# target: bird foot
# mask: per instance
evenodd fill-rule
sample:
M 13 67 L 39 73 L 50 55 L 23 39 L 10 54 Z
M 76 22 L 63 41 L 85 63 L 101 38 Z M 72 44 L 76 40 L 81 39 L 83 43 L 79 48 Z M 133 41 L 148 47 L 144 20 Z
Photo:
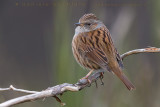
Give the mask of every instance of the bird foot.
M 84 84 L 87 83 L 85 84 L 89 83 L 91 86 L 91 80 L 87 78 L 92 74 L 92 72 L 95 70 L 91 70 L 87 75 L 79 80 L 79 82 L 82 82 L 80 83 Z M 86 80 L 88 81 L 85 81 Z
M 89 77 L 87 76 L 84 77 L 79 80 L 81 83 L 87 83 L 91 84 L 91 80 L 87 78 Z
M 104 77 L 104 72 L 102 72 L 101 71 L 100 76 L 101 85 L 104 85 L 103 79 Z

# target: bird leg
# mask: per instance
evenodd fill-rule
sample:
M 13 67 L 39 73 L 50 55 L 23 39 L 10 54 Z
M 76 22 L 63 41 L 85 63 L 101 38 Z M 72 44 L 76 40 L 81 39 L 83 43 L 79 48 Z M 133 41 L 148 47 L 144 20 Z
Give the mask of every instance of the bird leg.
M 97 89 L 98 87 L 97 80 L 95 80 L 95 83 Z
M 84 78 L 86 79 L 91 75 L 94 70 L 92 69 Z
M 104 77 L 104 72 L 100 72 L 100 77 L 101 85 L 104 85 L 103 79 Z
M 90 84 L 91 82 L 88 78 L 92 73 L 94 70 L 92 69 L 86 76 L 80 79 L 80 80 L 87 79 L 87 80 Z

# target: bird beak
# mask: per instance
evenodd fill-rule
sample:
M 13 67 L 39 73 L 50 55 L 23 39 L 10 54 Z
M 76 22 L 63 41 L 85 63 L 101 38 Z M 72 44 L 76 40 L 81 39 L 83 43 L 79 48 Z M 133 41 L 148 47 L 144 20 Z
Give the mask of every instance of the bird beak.
M 76 26 L 81 26 L 83 24 L 79 23 L 75 23 Z

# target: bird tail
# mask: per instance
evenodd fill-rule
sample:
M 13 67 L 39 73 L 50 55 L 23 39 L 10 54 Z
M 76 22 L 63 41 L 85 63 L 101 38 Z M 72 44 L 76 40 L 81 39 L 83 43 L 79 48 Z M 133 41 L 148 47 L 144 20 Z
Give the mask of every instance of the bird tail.
M 116 69 L 115 73 L 113 69 L 113 71 L 124 84 L 128 89 L 128 90 L 132 90 L 136 89 L 134 85 L 132 83 L 127 77 L 120 69 L 119 67 L 117 71 Z

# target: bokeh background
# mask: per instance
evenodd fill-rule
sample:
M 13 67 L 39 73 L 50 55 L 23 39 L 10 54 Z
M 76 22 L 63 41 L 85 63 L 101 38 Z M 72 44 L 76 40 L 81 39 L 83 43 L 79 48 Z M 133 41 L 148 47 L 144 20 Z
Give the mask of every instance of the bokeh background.
M 160 47 L 160 1 L 156 0 L 152 1 L 148 0 L 92 0 L 52 0 L 1 0 L 0 3 L 0 88 L 8 87 L 11 84 L 18 88 L 40 91 L 52 86 L 66 82 L 70 83 L 74 83 L 88 73 L 78 65 L 73 57 L 71 47 L 71 43 L 75 28 L 74 23 L 78 22 L 79 18 L 86 13 L 94 13 L 103 21 L 110 31 L 114 42 L 120 54 L 124 53 L 132 49 L 143 48 L 150 46 Z M 160 107 L 160 53 L 148 53 L 144 54 L 138 54 L 127 57 L 124 61 L 124 71 L 125 73 L 135 85 L 137 89 L 134 91 L 128 91 L 124 85 L 114 76 L 110 73 L 106 72 L 104 76 L 104 86 L 101 86 L 98 80 L 99 85 L 97 89 L 94 84 L 90 87 L 78 92 L 70 92 L 64 93 L 64 95 L 60 97 L 67 105 L 64 107 L 141 107 Z M 60 104 L 53 98 L 47 98 L 44 101 L 40 100 L 13 106 L 16 107 L 60 107 Z M 20 96 L 25 94 L 17 92 L 7 91 L 5 92 L 0 92 L 0 103 L 13 98 Z

